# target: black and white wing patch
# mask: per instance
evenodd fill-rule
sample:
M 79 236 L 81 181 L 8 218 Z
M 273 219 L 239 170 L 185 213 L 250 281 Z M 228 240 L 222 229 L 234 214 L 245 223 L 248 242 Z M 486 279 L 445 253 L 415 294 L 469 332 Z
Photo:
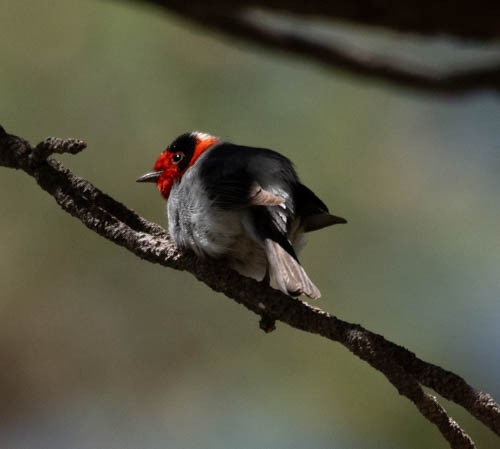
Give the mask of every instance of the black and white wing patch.
M 282 205 L 285 203 L 285 199 L 282 197 L 265 190 L 255 181 L 253 181 L 250 186 L 248 197 L 249 205 L 252 206 L 273 206 Z

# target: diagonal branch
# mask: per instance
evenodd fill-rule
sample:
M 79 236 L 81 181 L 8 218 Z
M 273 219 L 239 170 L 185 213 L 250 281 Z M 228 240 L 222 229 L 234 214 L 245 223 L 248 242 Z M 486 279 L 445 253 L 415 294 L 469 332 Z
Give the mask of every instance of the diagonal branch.
M 259 20 L 259 16 L 250 13 L 251 9 L 244 9 L 255 5 L 248 4 L 238 7 L 226 5 L 223 0 L 208 6 L 190 2 L 181 2 L 166 0 L 142 0 L 163 6 L 205 27 L 211 28 L 228 35 L 237 37 L 253 43 L 257 43 L 273 50 L 283 51 L 306 58 L 329 68 L 340 70 L 359 77 L 391 83 L 398 86 L 441 95 L 459 95 L 482 89 L 500 90 L 500 60 L 486 65 L 468 69 L 452 70 L 444 72 L 403 62 L 393 61 L 360 49 L 349 48 L 345 45 L 308 36 L 293 28 L 289 29 L 267 21 Z
M 412 401 L 423 416 L 436 425 L 453 449 L 471 449 L 475 447 L 473 441 L 447 413 L 434 397 L 424 392 L 422 386 L 429 387 L 442 396 L 462 406 L 496 434 L 500 436 L 500 407 L 491 396 L 473 388 L 457 375 L 420 359 L 415 354 L 375 333 L 370 332 L 359 325 L 346 322 L 306 303 L 289 297 L 263 284 L 242 276 L 227 268 L 222 261 L 201 261 L 192 254 L 180 252 L 164 230 L 159 226 L 146 220 L 99 190 L 85 180 L 74 175 L 55 160 L 44 158 L 55 152 L 79 152 L 86 146 L 83 142 L 72 139 L 49 139 L 34 147 L 21 138 L 7 134 L 0 126 L 0 165 L 24 171 L 35 179 L 41 188 L 47 191 L 65 211 L 77 218 L 89 228 L 111 241 L 126 248 L 139 257 L 175 269 L 188 271 L 214 290 L 221 292 L 262 317 L 261 327 L 271 330 L 276 319 L 296 328 L 339 342 L 357 356 L 385 375 L 398 392 Z

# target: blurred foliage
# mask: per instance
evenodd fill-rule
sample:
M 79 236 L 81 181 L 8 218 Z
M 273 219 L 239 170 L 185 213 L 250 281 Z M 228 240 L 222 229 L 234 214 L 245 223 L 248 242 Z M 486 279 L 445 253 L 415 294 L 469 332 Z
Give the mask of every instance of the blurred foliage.
M 153 187 L 135 184 L 135 177 L 150 169 L 158 153 L 176 134 L 198 128 L 240 143 L 277 149 L 294 160 L 303 179 L 336 213 L 349 218 L 349 224 L 312 234 L 301 260 L 324 294 L 318 305 L 347 320 L 358 322 L 415 351 L 419 356 L 459 373 L 474 385 L 500 398 L 499 322 L 500 212 L 500 137 L 498 96 L 485 93 L 453 100 L 423 96 L 325 71 L 305 62 L 221 38 L 156 10 L 125 2 L 58 0 L 48 2 L 0 0 L 0 122 L 8 131 L 36 142 L 49 135 L 78 137 L 87 140 L 89 148 L 76 157 L 62 156 L 65 165 L 148 218 L 165 225 L 164 204 Z M 337 344 L 281 326 L 268 336 L 258 330 L 257 317 L 197 282 L 192 276 L 146 263 L 97 236 L 65 213 L 25 175 L 2 168 L 0 176 L 0 423 L 0 445 L 10 448 L 274 448 L 446 448 L 444 440 L 384 378 Z M 493 448 L 499 441 L 472 418 L 453 405 L 448 406 L 481 447 Z

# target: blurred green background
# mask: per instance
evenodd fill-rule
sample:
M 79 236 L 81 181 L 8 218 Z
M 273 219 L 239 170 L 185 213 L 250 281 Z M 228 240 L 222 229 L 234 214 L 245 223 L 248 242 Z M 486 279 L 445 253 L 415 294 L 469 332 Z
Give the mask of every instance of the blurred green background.
M 345 320 L 355 321 L 415 351 L 421 357 L 458 373 L 474 385 L 500 398 L 500 277 L 500 98 L 488 92 L 448 100 L 358 79 L 209 33 L 159 10 L 125 2 L 58 0 L 49 2 L 0 0 L 0 125 L 35 143 L 48 136 L 84 138 L 89 148 L 76 157 L 60 157 L 69 168 L 146 217 L 165 226 L 164 203 L 153 186 L 135 184 L 135 178 L 151 168 L 158 153 L 179 133 L 197 128 L 243 144 L 275 148 L 294 160 L 303 179 L 336 213 L 349 219 L 349 224 L 312 234 L 301 261 L 324 294 L 318 305 Z M 256 448 L 447 448 L 442 436 L 379 374 L 338 345 L 278 324 L 278 330 L 268 336 L 258 329 L 257 317 L 196 281 L 191 275 L 151 265 L 97 236 L 58 208 L 54 201 L 23 173 L 0 168 L 0 446 L 4 448 L 187 448 L 191 449 Z M 443 402 L 482 448 L 499 447 L 497 438 L 458 407 Z M 423 50 L 409 38 L 412 57 L 442 58 L 471 50 L 445 46 Z M 385 50 L 389 42 L 379 42 L 378 50 Z

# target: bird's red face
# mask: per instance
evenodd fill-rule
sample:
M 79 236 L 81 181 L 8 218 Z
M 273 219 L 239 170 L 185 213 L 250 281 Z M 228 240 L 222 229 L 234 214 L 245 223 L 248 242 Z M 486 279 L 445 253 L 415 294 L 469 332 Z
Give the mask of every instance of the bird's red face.
M 136 182 L 155 182 L 160 192 L 165 199 L 168 199 L 173 184 L 181 178 L 188 168 L 194 164 L 200 155 L 219 141 L 219 138 L 206 134 L 198 132 L 192 132 L 183 134 L 174 140 L 160 155 L 156 161 L 153 172 L 147 173 L 139 178 Z

